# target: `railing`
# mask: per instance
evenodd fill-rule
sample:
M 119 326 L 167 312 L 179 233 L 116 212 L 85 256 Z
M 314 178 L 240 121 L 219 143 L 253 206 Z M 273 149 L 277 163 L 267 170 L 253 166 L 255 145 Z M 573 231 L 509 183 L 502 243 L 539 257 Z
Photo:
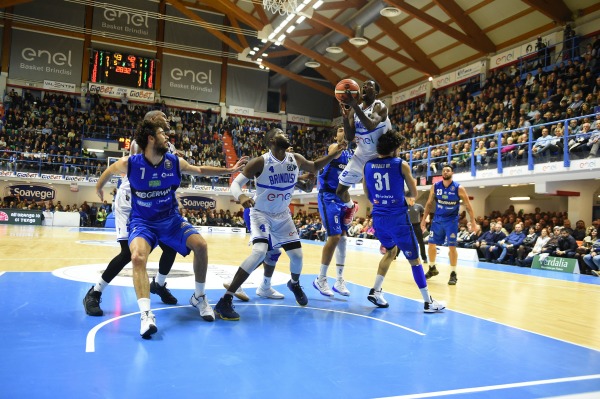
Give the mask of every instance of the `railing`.
M 413 149 L 403 152 L 399 155 L 408 162 L 416 178 L 426 178 L 426 184 L 431 184 L 432 177 L 441 175 L 442 168 L 447 165 L 452 165 L 456 174 L 468 172 L 474 177 L 483 170 L 496 169 L 499 174 L 503 173 L 504 168 L 513 166 L 526 165 L 528 171 L 533 171 L 536 164 L 561 161 L 564 167 L 569 167 L 572 160 L 599 156 L 600 152 L 592 153 L 593 144 L 590 140 L 592 136 L 600 138 L 600 126 L 582 133 L 578 124 L 576 133 L 572 133 L 570 121 L 588 118 L 592 124 L 598 114 L 593 114 L 581 117 L 550 122 L 539 125 L 482 135 L 463 140 Z M 553 133 L 552 127 L 561 126 L 563 133 L 562 137 L 554 137 L 551 143 L 542 151 L 534 153 L 532 150 L 536 143 L 536 138 L 544 127 L 549 127 L 549 135 Z M 511 144 L 514 148 L 502 143 L 502 137 L 507 136 L 512 136 L 513 131 L 522 137 L 518 143 Z M 483 151 L 478 149 L 480 141 L 491 141 L 497 143 L 495 147 L 487 148 Z M 455 152 L 454 147 L 458 145 L 463 149 L 465 141 L 469 143 L 468 152 Z M 426 154 L 426 158 L 421 157 L 422 152 Z

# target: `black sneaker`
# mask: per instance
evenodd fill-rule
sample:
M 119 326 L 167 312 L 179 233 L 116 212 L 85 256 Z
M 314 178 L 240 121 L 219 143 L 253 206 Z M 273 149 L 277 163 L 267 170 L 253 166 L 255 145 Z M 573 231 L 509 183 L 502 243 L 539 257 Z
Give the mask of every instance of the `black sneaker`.
M 214 308 L 214 312 L 220 316 L 223 320 L 236 321 L 240 319 L 239 313 L 235 312 L 232 302 L 233 297 L 229 295 L 226 295 L 220 299 Z
M 171 305 L 177 304 L 178 300 L 171 294 L 170 290 L 166 288 L 166 283 L 162 286 L 155 282 L 155 277 L 153 277 L 150 286 L 150 292 L 153 294 L 159 295 L 163 303 Z
M 448 285 L 456 285 L 457 283 L 457 276 L 456 272 L 452 271 L 450 277 L 449 282 L 448 280 Z
M 83 299 L 83 303 L 86 314 L 93 316 L 103 316 L 103 312 L 99 305 L 100 305 L 102 293 L 94 290 L 94 287 L 92 286 Z
M 287 287 L 292 291 L 295 296 L 296 302 L 301 306 L 306 306 L 308 303 L 308 299 L 299 283 L 299 281 L 293 284 L 291 280 L 287 282 Z
M 430 279 L 430 278 L 439 274 L 439 272 L 434 264 L 433 266 L 430 266 L 428 271 L 425 275 L 426 279 Z

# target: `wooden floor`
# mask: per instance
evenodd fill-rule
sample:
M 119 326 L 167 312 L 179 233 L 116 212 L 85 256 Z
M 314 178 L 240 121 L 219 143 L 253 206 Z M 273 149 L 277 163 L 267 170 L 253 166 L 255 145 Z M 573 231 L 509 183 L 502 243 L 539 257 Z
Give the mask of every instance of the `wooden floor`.
M 588 276 L 581 276 L 574 281 L 563 280 L 559 273 L 539 271 L 536 276 L 516 273 L 517 269 L 507 266 L 500 271 L 487 269 L 483 265 L 458 267 L 458 286 L 447 286 L 448 265 L 437 264 L 441 274 L 428 282 L 433 297 L 446 302 L 449 309 L 594 349 L 600 351 L 600 313 L 597 309 L 600 303 L 600 279 Z M 0 225 L 0 272 L 49 271 L 73 265 L 106 263 L 119 252 L 117 247 L 79 244 L 77 240 L 92 240 L 107 241 L 113 238 L 105 234 L 81 233 L 77 229 L 53 227 L 27 227 Z M 238 265 L 250 252 L 246 237 L 216 234 L 204 236 L 209 245 L 209 264 Z M 380 255 L 374 252 L 348 250 L 345 278 L 355 284 L 372 287 Z M 413 279 L 407 262 L 399 261 L 391 267 L 383 287 L 384 291 L 409 298 L 421 299 Z M 322 246 L 307 243 L 304 247 L 304 274 L 318 274 Z M 287 257 L 283 255 L 278 266 L 278 271 L 287 272 L 289 264 Z M 151 255 L 150 261 L 158 261 L 160 251 Z M 183 259 L 178 257 L 177 261 L 191 262 L 190 258 Z M 334 276 L 335 268 L 330 268 L 330 276 Z M 82 298 L 71 298 L 76 302 L 80 302 Z

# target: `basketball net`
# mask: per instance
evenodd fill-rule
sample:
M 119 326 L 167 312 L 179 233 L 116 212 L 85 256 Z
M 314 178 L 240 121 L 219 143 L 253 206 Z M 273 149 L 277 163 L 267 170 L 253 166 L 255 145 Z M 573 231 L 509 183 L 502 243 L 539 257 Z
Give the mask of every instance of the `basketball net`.
M 263 8 L 267 11 L 269 11 L 274 14 L 278 13 L 282 15 L 294 13 L 294 12 L 297 7 L 297 0 L 263 0 Z

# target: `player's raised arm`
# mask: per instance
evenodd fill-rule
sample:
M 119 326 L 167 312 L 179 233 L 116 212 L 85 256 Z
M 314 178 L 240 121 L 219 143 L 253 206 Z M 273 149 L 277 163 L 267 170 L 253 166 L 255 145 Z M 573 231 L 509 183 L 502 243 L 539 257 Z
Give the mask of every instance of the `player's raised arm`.
M 347 147 L 346 143 L 337 144 L 333 144 L 330 146 L 330 150 L 329 154 L 314 161 L 309 161 L 302 155 L 294 152 L 294 156 L 299 167 L 303 170 L 309 172 L 315 173 L 317 172 L 334 159 Z
M 102 174 L 99 178 L 96 184 L 96 192 L 102 202 L 103 200 L 103 187 L 108 181 L 112 175 L 126 174 L 128 170 L 128 162 L 129 156 L 121 158 L 117 161 L 110 165 Z
M 181 172 L 186 172 L 192 175 L 201 176 L 216 176 L 236 173 L 241 170 L 245 166 L 248 161 L 248 156 L 243 156 L 245 157 L 240 158 L 236 164 L 232 168 L 228 168 L 209 166 L 201 166 L 191 165 L 186 161 L 180 157 L 180 168 Z

